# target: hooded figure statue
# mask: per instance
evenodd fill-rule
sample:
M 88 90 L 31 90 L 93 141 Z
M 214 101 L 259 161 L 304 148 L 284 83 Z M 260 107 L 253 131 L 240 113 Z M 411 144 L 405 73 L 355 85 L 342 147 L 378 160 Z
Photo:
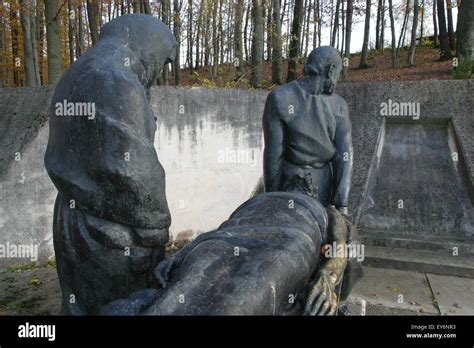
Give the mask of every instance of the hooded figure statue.
M 133 14 L 120 17 L 103 26 L 99 41 L 76 61 L 64 74 L 55 89 L 51 107 L 49 140 L 45 158 L 46 169 L 58 192 L 54 211 L 53 234 L 58 273 L 63 295 L 62 314 L 96 314 L 105 303 L 127 296 L 138 289 L 156 285 L 152 273 L 158 262 L 163 259 L 171 221 L 165 194 L 165 172 L 158 159 L 154 146 L 156 119 L 149 104 L 148 90 L 164 65 L 174 59 L 177 44 L 171 32 L 160 20 L 148 15 Z

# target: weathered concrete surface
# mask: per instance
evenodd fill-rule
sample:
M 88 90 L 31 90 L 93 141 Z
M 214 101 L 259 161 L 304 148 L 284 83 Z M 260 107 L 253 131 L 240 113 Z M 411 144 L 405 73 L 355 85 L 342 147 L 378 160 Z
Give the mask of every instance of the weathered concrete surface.
M 459 253 L 459 251 L 453 252 L 455 250 L 441 250 L 435 251 L 410 248 L 404 248 L 384 247 L 372 245 L 366 249 L 364 264 L 371 266 L 421 272 L 427 272 L 444 275 L 453 275 L 461 277 L 465 277 L 474 278 L 474 258 L 471 254 Z
M 20 152 L 37 136 L 39 130 L 44 127 L 48 119 L 48 110 L 52 95 L 53 87 L 49 86 L 44 87 L 0 89 L 0 179 L 2 182 L 10 164 L 14 159 L 15 153 Z
M 167 195 L 172 217 L 171 233 L 174 237 L 183 238 L 193 237 L 195 233 L 212 230 L 228 217 L 235 208 L 248 198 L 262 173 L 263 139 L 261 129 L 261 118 L 267 92 L 223 89 L 188 89 L 160 87 L 152 89 L 151 98 L 153 109 L 158 119 L 158 128 L 155 145 L 161 162 L 166 170 Z M 48 131 L 45 121 L 52 87 L 34 89 L 0 90 L 0 243 L 39 243 L 42 258 L 52 254 L 51 223 L 55 190 L 48 178 L 42 164 Z M 459 147 L 465 161 L 467 185 L 472 185 L 474 162 L 474 121 L 472 117 L 474 86 L 474 80 L 462 81 L 429 81 L 394 83 L 352 83 L 339 85 L 338 91 L 348 102 L 353 129 L 354 153 L 353 187 L 351 193 L 351 212 L 356 213 L 363 204 L 367 187 L 367 180 L 377 158 L 376 154 L 379 136 L 385 120 L 380 115 L 381 103 L 390 100 L 405 102 L 421 102 L 421 120 L 452 119 Z M 15 152 L 22 152 L 22 161 L 13 161 Z M 0 263 L 23 262 L 28 260 L 0 260 Z M 412 236 L 407 240 L 423 240 L 423 236 Z M 18 182 L 23 171 L 25 178 L 23 185 Z M 462 244 L 472 240 L 464 238 Z M 415 242 L 421 249 L 425 245 Z
M 448 276 L 442 276 L 434 274 L 427 274 L 427 277 L 432 288 L 440 310 L 442 315 L 474 315 L 474 280 L 464 278 Z
M 177 238 L 187 238 L 201 232 L 205 232 L 218 227 L 242 203 L 248 199 L 262 173 L 263 141 L 261 122 L 266 92 L 224 89 L 211 90 L 198 88 L 191 89 L 159 88 L 152 94 L 151 103 L 158 121 L 158 128 L 155 140 L 155 145 L 160 160 L 166 171 L 167 200 L 172 216 L 171 232 Z
M 412 272 L 380 269 L 364 267 L 365 281 L 357 284 L 348 300 L 348 315 L 363 315 L 361 301 L 365 301 L 365 315 L 462 315 L 474 315 L 473 301 L 474 291 L 474 280 L 447 276 L 442 276 Z M 29 265 L 25 267 L 17 267 L 16 269 L 0 270 L 0 315 L 59 315 L 61 299 L 61 293 L 56 270 L 53 265 L 41 265 L 33 267 Z M 404 294 L 403 303 L 398 303 L 398 294 Z M 436 303 L 439 304 L 440 311 L 438 311 Z
M 53 89 L 49 86 L 40 88 L 31 88 L 0 90 L 0 244 L 37 246 L 39 260 L 44 260 L 52 255 L 52 213 L 56 191 L 46 172 L 43 162 L 44 154 L 48 138 L 48 129 L 47 125 L 49 104 Z M 0 258 L 0 264 L 22 263 L 29 262 L 32 258 Z
M 402 271 L 398 270 L 392 270 L 380 268 L 364 267 L 364 279 L 354 287 L 348 300 L 350 302 L 358 302 L 362 299 L 366 300 L 367 305 L 374 306 L 379 306 L 401 310 L 408 311 L 419 314 L 439 314 L 437 309 L 434 304 L 431 290 L 424 273 Z
M 381 83 L 354 83 L 342 84 L 336 91 L 347 100 L 350 112 L 350 116 L 353 128 L 354 156 L 354 163 L 353 186 L 351 193 L 351 201 L 352 209 L 355 213 L 361 205 L 364 198 L 364 192 L 372 163 L 377 161 L 376 150 L 385 117 L 381 117 L 381 103 L 386 102 L 390 99 L 397 102 L 420 102 L 420 120 L 452 119 L 459 142 L 459 147 L 465 159 L 471 186 L 474 180 L 474 122 L 472 115 L 474 108 L 474 80 L 464 80 L 462 81 L 423 81 L 396 83 L 387 82 Z
M 453 157 L 459 156 L 459 150 L 449 144 L 454 142 L 448 124 L 407 124 L 386 122 L 383 143 L 379 144 L 381 154 L 372 170 L 372 175 L 358 225 L 365 230 L 377 232 L 387 232 L 394 231 L 403 235 L 428 235 L 446 240 L 461 239 L 474 236 L 474 210 L 464 182 L 465 173 L 458 160 L 453 162 Z

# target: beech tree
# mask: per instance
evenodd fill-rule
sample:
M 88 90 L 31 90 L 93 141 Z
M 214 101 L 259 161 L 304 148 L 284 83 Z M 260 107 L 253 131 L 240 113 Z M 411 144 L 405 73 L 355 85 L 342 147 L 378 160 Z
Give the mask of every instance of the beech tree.
M 59 28 L 59 10 L 57 1 L 44 0 L 45 9 L 46 29 L 48 64 L 48 84 L 55 84 L 60 78 L 62 73 L 61 50 L 61 46 Z
M 263 23 L 262 0 L 252 0 L 252 18 L 253 28 L 252 35 L 251 68 L 251 84 L 254 88 L 260 86 L 262 78 L 262 68 L 263 52 L 264 42 L 263 44 L 264 36 Z
M 474 1 L 467 1 L 465 0 L 460 3 L 458 14 L 457 37 L 457 57 L 471 63 L 474 70 Z
M 272 64 L 272 83 L 277 84 L 282 84 L 282 46 L 280 12 L 280 0 L 272 0 Z
M 414 60 L 416 45 L 416 40 L 418 25 L 419 10 L 420 10 L 419 4 L 419 0 L 414 0 L 414 15 L 412 29 L 411 38 L 410 49 L 409 54 L 407 60 L 407 65 L 409 66 L 413 66 L 414 64 Z
M 369 67 L 367 60 L 368 60 L 368 44 L 370 32 L 370 27 L 371 5 L 371 0 L 367 0 L 366 3 L 366 12 L 365 23 L 364 34 L 364 38 L 361 56 L 361 62 L 360 60 L 359 68 L 364 68 L 364 69 Z
M 343 80 L 347 80 L 348 76 L 349 66 L 350 55 L 351 37 L 352 30 L 353 12 L 353 4 L 354 0 L 347 0 L 346 21 L 345 45 L 345 49 L 344 56 L 346 62 L 348 62 L 343 65 Z
M 450 60 L 452 58 L 452 54 L 450 49 L 447 29 L 446 22 L 446 13 L 444 4 L 444 0 L 437 0 L 437 8 L 439 25 L 440 39 L 440 61 Z
M 303 15 L 303 0 L 295 0 L 294 10 L 291 34 L 291 39 L 289 47 L 289 58 L 288 67 L 287 82 L 289 82 L 296 79 L 297 75 L 296 71 L 299 52 L 300 50 L 300 42 L 301 30 Z

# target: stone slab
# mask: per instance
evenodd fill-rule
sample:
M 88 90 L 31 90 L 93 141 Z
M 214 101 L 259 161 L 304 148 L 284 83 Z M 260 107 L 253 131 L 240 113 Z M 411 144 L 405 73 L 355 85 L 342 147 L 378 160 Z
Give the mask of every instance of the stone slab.
M 451 251 L 434 251 L 410 249 L 371 246 L 366 246 L 364 264 L 374 267 L 389 268 L 411 271 L 426 272 L 445 275 L 474 278 L 474 257 L 470 255 L 464 255 L 460 254 L 455 257 Z
M 353 289 L 348 301 L 352 303 L 360 303 L 361 299 L 365 300 L 368 310 L 366 308 L 366 315 L 370 315 L 371 312 L 370 307 L 381 306 L 387 309 L 381 313 L 389 313 L 389 309 L 397 309 L 401 311 L 407 311 L 412 312 L 407 314 L 440 314 L 433 303 L 432 294 L 424 273 L 378 268 L 364 267 L 364 277 Z
M 434 294 L 437 301 L 442 315 L 474 315 L 474 279 L 449 276 L 443 276 L 435 274 L 426 274 L 431 285 Z

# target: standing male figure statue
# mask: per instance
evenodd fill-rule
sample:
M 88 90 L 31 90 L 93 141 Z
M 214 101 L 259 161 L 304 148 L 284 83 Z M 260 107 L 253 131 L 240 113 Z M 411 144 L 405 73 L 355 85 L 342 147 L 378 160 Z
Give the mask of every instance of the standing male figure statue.
M 319 202 L 325 206 L 334 206 L 346 219 L 350 232 L 354 231 L 347 219 L 353 160 L 353 149 L 351 135 L 351 126 L 347 104 L 343 98 L 334 93 L 342 68 L 342 61 L 337 50 L 329 46 L 323 46 L 313 50 L 309 55 L 305 64 L 303 77 L 273 90 L 267 98 L 263 118 L 263 127 L 265 143 L 264 156 L 264 188 L 266 192 L 282 191 L 285 182 L 296 175 L 310 178 L 317 189 Z M 328 259 L 319 271 L 320 284 L 315 284 L 313 288 L 316 294 L 323 288 L 330 288 L 335 294 L 344 274 L 344 281 L 340 289 L 342 300 L 347 297 L 352 287 L 362 276 L 362 267 L 353 259 L 349 259 L 347 265 L 339 259 Z M 349 233 L 347 243 L 352 243 L 353 235 Z
M 333 205 L 344 215 L 348 213 L 347 209 L 351 179 L 353 150 L 351 136 L 351 128 L 346 101 L 334 92 L 342 67 L 342 62 L 337 50 L 329 45 L 314 49 L 309 55 L 304 70 L 304 76 L 299 80 L 288 83 L 272 91 L 267 99 L 263 117 L 263 126 L 265 142 L 264 159 L 264 184 L 266 192 L 281 191 L 284 182 L 295 175 L 310 176 L 318 190 L 318 200 L 324 205 Z
M 97 314 L 103 305 L 116 299 L 125 297 L 138 289 L 151 287 L 157 283 L 152 273 L 160 260 L 164 259 L 165 244 L 168 240 L 168 231 L 171 221 L 165 194 L 165 173 L 159 161 L 154 146 L 155 118 L 148 101 L 148 90 L 166 62 L 174 59 L 176 42 L 169 28 L 158 19 L 148 15 L 135 14 L 122 16 L 108 23 L 102 28 L 100 40 L 74 63 L 64 74 L 55 89 L 51 108 L 49 140 L 45 158 L 45 164 L 49 175 L 58 190 L 53 219 L 53 235 L 58 274 L 63 294 L 62 314 Z M 86 105 L 94 114 L 81 114 Z

